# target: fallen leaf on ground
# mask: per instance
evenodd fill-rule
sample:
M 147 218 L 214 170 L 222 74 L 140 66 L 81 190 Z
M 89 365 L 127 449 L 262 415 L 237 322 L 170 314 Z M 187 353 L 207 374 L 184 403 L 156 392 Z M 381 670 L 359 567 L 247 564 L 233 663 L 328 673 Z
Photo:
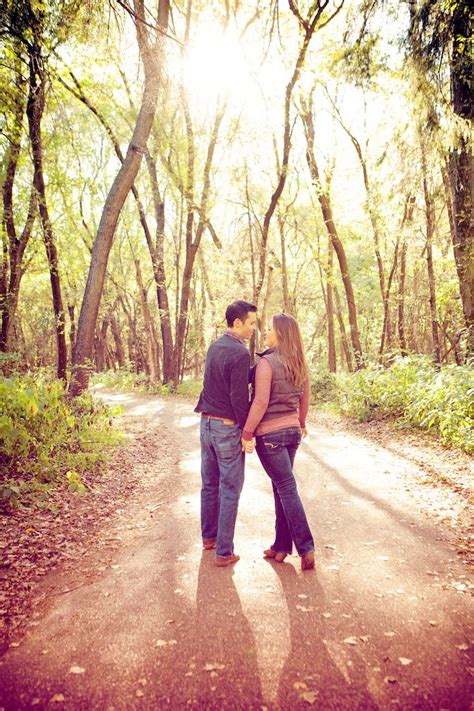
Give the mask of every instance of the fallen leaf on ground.
M 148 683 L 146 678 L 142 678 L 138 680 L 138 683 L 142 686 L 146 686 L 147 684 Z
M 83 674 L 85 671 L 85 669 L 79 666 L 71 666 L 69 670 L 69 673 L 74 674 Z
M 313 608 L 309 607 L 310 608 L 300 605 L 296 605 L 296 609 L 301 611 L 304 612 L 311 612 Z
M 395 632 L 389 631 L 390 632 L 385 632 L 384 635 L 385 636 L 390 638 L 395 636 Z
M 306 689 L 308 688 L 306 683 L 302 682 L 296 682 L 292 685 L 295 690 Z
M 367 635 L 361 635 L 360 638 L 363 642 L 368 642 L 369 638 L 369 636 Z
M 322 613 L 322 616 L 327 619 L 331 617 L 331 613 L 329 612 L 324 612 L 326 613 Z
M 300 698 L 304 701 L 309 704 L 314 704 L 318 695 L 318 692 L 308 691 L 300 693 Z
M 432 626 L 437 626 L 438 624 L 438 622 L 431 620 L 430 619 L 429 624 Z
M 387 561 L 389 560 L 389 557 L 387 556 L 377 556 L 377 558 L 378 560 Z
M 404 666 L 406 666 L 412 663 L 413 660 L 404 657 L 400 657 L 399 659 L 400 663 Z
M 65 701 L 65 698 L 63 694 L 61 693 L 57 693 L 52 696 L 50 700 L 50 703 L 55 702 L 61 702 Z
M 393 684 L 397 682 L 397 681 L 396 677 L 391 676 L 387 676 L 384 678 L 384 682 L 387 683 Z
M 358 640 L 357 639 L 355 636 L 352 636 L 345 639 L 344 638 L 344 643 L 351 645 L 356 645 Z
M 298 594 L 298 598 L 302 599 L 306 599 L 309 597 L 305 594 Z
M 467 643 L 463 643 L 459 645 L 456 645 L 456 648 L 461 651 L 466 651 L 469 649 L 469 645 Z
M 203 668 L 206 672 L 207 671 L 221 670 L 225 668 L 225 664 L 217 663 L 206 663 Z
M 137 689 L 135 693 L 136 697 L 140 698 L 145 696 L 143 690 L 139 689 Z
M 160 639 L 156 641 L 156 646 L 158 647 L 162 647 L 170 645 L 176 645 L 178 641 L 174 640 L 168 640 L 168 641 Z
M 329 549 L 336 550 L 336 546 L 331 544 L 327 544 L 326 543 L 325 548 Z

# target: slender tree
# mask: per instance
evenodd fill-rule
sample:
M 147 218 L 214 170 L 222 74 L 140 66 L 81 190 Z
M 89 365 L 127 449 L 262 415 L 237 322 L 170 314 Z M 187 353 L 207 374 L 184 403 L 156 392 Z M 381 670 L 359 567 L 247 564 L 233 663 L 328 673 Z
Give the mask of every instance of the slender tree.
M 312 106 L 312 102 L 307 103 L 303 99 L 301 117 L 304 127 L 307 144 L 306 157 L 312 180 L 320 205 L 325 225 L 338 259 L 342 279 L 345 291 L 348 310 L 352 346 L 357 369 L 364 367 L 364 363 L 357 319 L 357 310 L 354 291 L 344 247 L 336 228 L 329 195 L 322 185 L 319 171 L 314 150 L 315 133 Z

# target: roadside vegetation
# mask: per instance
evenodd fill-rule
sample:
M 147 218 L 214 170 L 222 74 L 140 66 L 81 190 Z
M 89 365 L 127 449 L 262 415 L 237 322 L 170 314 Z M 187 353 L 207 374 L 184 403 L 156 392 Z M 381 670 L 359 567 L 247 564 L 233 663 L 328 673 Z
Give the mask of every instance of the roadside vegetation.
M 429 431 L 438 437 L 443 444 L 456 447 L 468 453 L 474 452 L 474 369 L 468 365 L 464 366 L 446 365 L 436 369 L 430 357 L 419 355 L 396 357 L 389 368 L 375 364 L 354 373 L 318 373 L 314 371 L 311 376 L 312 405 L 328 407 L 341 414 L 363 421 L 386 418 L 396 421 L 400 426 Z M 127 368 L 95 374 L 92 383 L 124 391 L 131 390 L 164 396 L 174 395 L 198 397 L 202 383 L 201 379 L 186 379 L 176 387 L 148 382 L 146 377 Z
M 96 400 L 87 392 L 74 399 L 67 398 L 63 382 L 55 378 L 48 369 L 40 369 L 32 373 L 0 377 L 0 509 L 7 510 L 20 504 L 33 504 L 40 507 L 49 506 L 50 493 L 59 486 L 82 495 L 86 492 L 87 484 L 82 480 L 85 473 L 93 475 L 97 468 L 106 466 L 110 446 L 120 441 L 121 436 L 113 423 L 113 417 L 121 412 L 119 408 L 111 408 Z

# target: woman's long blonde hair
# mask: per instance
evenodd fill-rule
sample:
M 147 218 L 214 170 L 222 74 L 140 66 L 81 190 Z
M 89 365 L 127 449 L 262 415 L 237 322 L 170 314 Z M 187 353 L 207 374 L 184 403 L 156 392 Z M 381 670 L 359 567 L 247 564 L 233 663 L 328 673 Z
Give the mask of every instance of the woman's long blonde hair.
M 280 313 L 272 317 L 272 323 L 278 339 L 278 344 L 275 349 L 280 357 L 288 379 L 295 387 L 301 387 L 308 378 L 308 367 L 306 361 L 304 347 L 299 325 L 295 318 L 288 314 Z

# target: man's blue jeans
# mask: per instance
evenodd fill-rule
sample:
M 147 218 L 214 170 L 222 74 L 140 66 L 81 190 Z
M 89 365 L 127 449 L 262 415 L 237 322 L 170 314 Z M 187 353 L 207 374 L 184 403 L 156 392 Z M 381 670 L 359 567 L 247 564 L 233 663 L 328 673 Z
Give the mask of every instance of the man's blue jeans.
M 293 465 L 296 452 L 301 441 L 301 431 L 297 426 L 274 431 L 256 438 L 256 451 L 265 470 L 272 482 L 274 496 L 276 520 L 275 528 L 276 532 L 275 541 L 271 546 L 274 551 L 291 554 L 293 541 L 300 556 L 307 552 L 314 550 L 314 542 L 298 492 L 296 483 L 293 473 Z
M 201 475 L 202 479 L 201 500 L 201 531 L 203 540 L 217 537 L 216 553 L 219 557 L 233 554 L 233 540 L 239 500 L 244 480 L 244 456 L 241 445 L 241 431 L 238 425 L 226 424 L 219 420 L 203 417 L 201 419 L 200 437 L 201 441 Z

